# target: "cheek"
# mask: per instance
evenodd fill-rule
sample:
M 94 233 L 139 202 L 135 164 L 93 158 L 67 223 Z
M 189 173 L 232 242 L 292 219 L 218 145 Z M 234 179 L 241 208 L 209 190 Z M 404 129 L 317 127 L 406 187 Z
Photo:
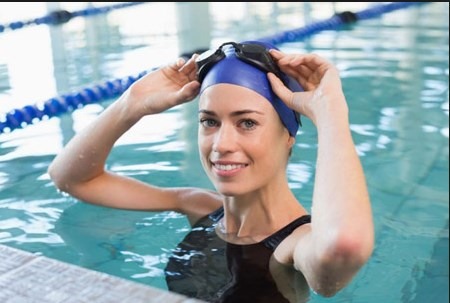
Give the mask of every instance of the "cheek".
M 207 157 L 210 151 L 210 146 L 211 146 L 208 142 L 207 138 L 199 132 L 198 135 L 198 149 L 202 160 L 203 162 L 203 158 Z
M 283 128 L 279 131 L 266 131 L 258 140 L 254 142 L 255 151 L 258 150 L 262 157 L 270 159 L 269 161 L 278 163 L 284 159 L 288 157 L 289 152 L 290 148 L 290 137 L 288 131 Z

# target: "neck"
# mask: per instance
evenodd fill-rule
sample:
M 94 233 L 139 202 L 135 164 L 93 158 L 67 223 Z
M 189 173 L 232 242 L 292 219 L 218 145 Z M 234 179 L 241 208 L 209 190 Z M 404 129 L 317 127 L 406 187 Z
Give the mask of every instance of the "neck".
M 228 242 L 240 244 L 256 243 L 268 237 L 302 215 L 307 214 L 306 210 L 302 207 L 286 184 L 282 189 L 279 188 L 275 191 L 260 191 L 236 197 L 226 197 L 224 201 L 224 217 L 218 225 L 217 230 L 218 235 Z

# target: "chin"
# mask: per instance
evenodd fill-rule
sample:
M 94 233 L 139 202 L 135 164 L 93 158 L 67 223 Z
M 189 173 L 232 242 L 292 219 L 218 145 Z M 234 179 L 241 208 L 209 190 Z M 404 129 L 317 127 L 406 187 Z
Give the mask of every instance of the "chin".
M 242 188 L 242 185 L 236 184 L 232 186 L 224 184 L 215 184 L 216 191 L 222 195 L 225 196 L 231 197 L 235 196 L 239 196 L 247 193 L 249 191 Z

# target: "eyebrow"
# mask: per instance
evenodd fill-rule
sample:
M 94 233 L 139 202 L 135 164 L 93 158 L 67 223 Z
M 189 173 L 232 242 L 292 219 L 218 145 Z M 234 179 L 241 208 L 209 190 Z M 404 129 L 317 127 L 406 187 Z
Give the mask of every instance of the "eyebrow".
M 263 115 L 264 113 L 260 111 L 248 109 L 244 109 L 244 110 L 235 111 L 231 113 L 231 116 L 237 116 L 254 113 L 256 114 Z M 201 108 L 198 112 L 200 115 L 201 113 L 213 116 L 217 116 L 217 114 L 213 111 L 202 109 Z

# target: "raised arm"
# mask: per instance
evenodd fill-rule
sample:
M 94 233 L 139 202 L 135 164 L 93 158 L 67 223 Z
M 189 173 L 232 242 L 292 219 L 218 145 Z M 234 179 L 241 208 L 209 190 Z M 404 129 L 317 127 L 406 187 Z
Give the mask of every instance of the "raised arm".
M 270 81 L 275 92 L 288 106 L 312 120 L 317 128 L 318 136 L 318 150 L 312 208 L 312 221 L 309 231 L 300 235 L 292 256 L 295 268 L 303 273 L 310 286 L 317 292 L 325 296 L 331 296 L 347 285 L 372 254 L 374 239 L 374 231 L 370 201 L 363 171 L 351 134 L 348 119 L 348 108 L 337 69 L 333 65 L 317 55 L 288 55 L 276 50 L 271 50 L 272 55 L 282 70 L 297 80 L 306 91 L 294 93 L 289 90 L 273 74 L 269 74 Z
M 200 85 L 196 78 L 195 56 L 186 62 L 182 59 L 146 75 L 131 85 L 129 89 L 116 101 L 100 114 L 98 118 L 74 137 L 57 156 L 49 167 L 48 172 L 55 184 L 60 190 L 86 202 L 117 208 L 155 210 L 180 210 L 179 200 L 189 201 L 190 196 L 195 195 L 197 191 L 189 189 L 164 189 L 149 185 L 137 180 L 118 175 L 105 170 L 105 162 L 113 146 L 118 139 L 145 115 L 156 114 L 177 105 L 194 99 L 198 93 Z

